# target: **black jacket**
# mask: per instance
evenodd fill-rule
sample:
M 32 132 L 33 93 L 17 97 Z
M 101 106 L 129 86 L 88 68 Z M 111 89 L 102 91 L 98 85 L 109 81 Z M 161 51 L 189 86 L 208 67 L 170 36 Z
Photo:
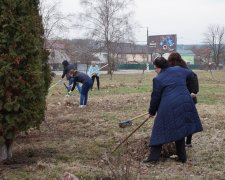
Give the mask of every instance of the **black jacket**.
M 191 72 L 195 75 L 187 79 L 187 87 L 190 93 L 195 93 L 196 95 L 199 91 L 199 86 L 197 74 L 196 75 L 193 71 Z M 195 97 L 193 97 L 193 100 L 196 105 L 197 102 L 197 98 Z
M 66 75 L 67 80 L 71 79 L 70 78 L 68 74 L 70 71 L 71 70 L 75 70 L 75 69 L 74 65 L 67 63 L 69 62 L 65 60 L 65 61 L 62 62 L 64 70 L 63 68 L 63 72 L 62 77 L 63 79 Z

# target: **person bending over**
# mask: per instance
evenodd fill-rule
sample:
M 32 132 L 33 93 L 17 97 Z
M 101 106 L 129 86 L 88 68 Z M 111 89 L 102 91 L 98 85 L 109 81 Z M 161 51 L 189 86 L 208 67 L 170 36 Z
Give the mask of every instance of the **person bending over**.
M 71 70 L 69 73 L 69 75 L 72 79 L 73 77 L 73 85 L 71 90 L 70 93 L 75 89 L 75 86 L 77 82 L 82 83 L 82 85 L 80 95 L 80 105 L 79 107 L 81 108 L 86 107 L 88 99 L 88 93 L 90 89 L 93 85 L 93 82 L 91 78 L 86 74 L 75 70 Z
M 63 68 L 63 73 L 61 77 L 63 79 L 66 75 L 66 78 L 68 82 L 68 86 L 67 88 L 68 92 L 71 90 L 73 82 L 73 77 L 72 79 L 69 75 L 70 70 L 75 70 L 75 69 L 74 65 L 70 64 L 69 63 L 67 60 L 65 60 L 62 62 Z M 78 84 L 77 82 L 76 87 L 80 95 L 80 93 L 81 89 L 79 85 L 79 82 Z

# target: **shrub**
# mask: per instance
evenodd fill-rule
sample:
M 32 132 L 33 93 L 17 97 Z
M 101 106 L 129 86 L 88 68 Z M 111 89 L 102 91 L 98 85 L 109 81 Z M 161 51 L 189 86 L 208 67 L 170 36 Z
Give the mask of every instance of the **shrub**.
M 4 144 L 8 140 L 13 139 L 16 133 L 21 131 L 25 131 L 32 127 L 38 127 L 44 119 L 44 114 L 46 107 L 46 101 L 45 101 L 51 79 L 49 66 L 47 63 L 47 51 L 44 50 L 44 34 L 41 16 L 39 14 L 39 0 L 1 0 L 0 5 L 0 73 L 0 144 Z

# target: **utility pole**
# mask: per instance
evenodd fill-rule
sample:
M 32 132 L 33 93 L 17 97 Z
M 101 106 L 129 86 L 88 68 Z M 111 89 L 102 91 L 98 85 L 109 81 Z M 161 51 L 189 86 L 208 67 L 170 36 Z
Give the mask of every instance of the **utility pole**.
M 147 35 L 146 39 L 147 37 L 146 44 L 146 49 L 147 59 L 147 63 L 149 63 L 149 57 L 148 44 L 148 26 L 147 28 Z
M 146 52 L 147 60 L 146 64 L 147 68 L 145 69 L 149 70 L 149 53 L 148 40 L 148 26 L 147 28 L 147 35 L 146 39 L 147 37 L 146 42 Z

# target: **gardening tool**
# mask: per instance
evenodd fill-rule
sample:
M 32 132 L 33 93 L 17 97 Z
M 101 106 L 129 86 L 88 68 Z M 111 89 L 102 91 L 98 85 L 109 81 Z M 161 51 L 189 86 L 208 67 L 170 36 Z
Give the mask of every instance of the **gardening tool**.
M 65 87 L 67 90 L 68 92 L 68 85 L 67 87 L 66 83 L 63 83 Z
M 67 83 L 63 83 L 65 87 L 67 90 L 66 97 L 70 96 L 70 92 L 71 93 L 68 87 L 70 87 L 65 84 Z
M 60 80 L 51 86 L 48 90 L 49 90 L 64 80 L 62 79 Z
M 107 64 L 105 65 L 98 69 L 100 70 L 109 65 Z
M 67 86 L 66 83 L 63 83 L 68 92 L 72 89 L 72 85 Z M 76 87 L 75 89 L 79 92 L 79 91 Z
M 117 145 L 111 153 L 111 154 L 115 152 L 123 143 L 127 141 L 129 137 L 133 135 L 140 127 L 144 125 L 144 123 L 148 121 L 150 117 L 147 118 L 135 129 L 124 139 L 121 143 Z
M 132 125 L 132 121 L 139 118 L 144 116 L 150 113 L 147 113 L 149 112 L 142 114 L 135 117 L 131 119 L 126 120 L 119 123 L 119 127 L 122 128 L 124 128 Z

